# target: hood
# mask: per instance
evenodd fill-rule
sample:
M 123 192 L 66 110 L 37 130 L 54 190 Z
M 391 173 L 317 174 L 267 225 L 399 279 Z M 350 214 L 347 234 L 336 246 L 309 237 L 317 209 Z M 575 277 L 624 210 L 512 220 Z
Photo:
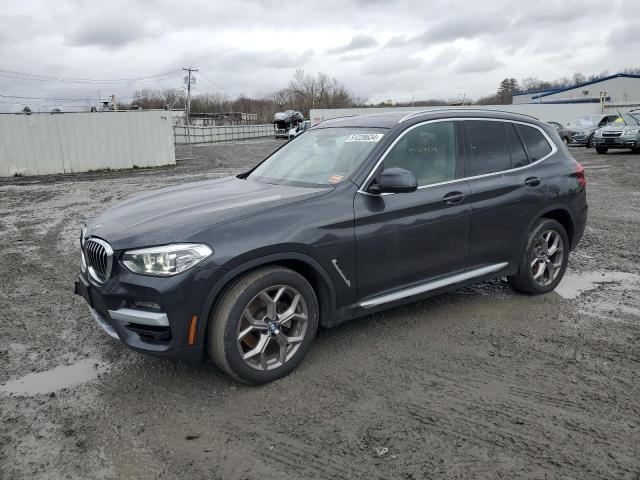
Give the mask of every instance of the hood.
M 219 223 L 237 219 L 247 215 L 322 195 L 331 190 L 327 188 L 308 188 L 269 184 L 229 177 L 187 184 L 166 188 L 137 195 L 110 208 L 94 219 L 87 223 L 87 236 L 96 236 L 108 241 L 114 250 L 137 248 L 183 241 L 191 235 Z
M 572 125 L 571 126 L 567 126 L 566 129 L 569 130 L 574 133 L 579 132 L 585 130 L 590 131 L 594 131 L 599 128 L 601 128 L 596 125 L 588 126 L 584 126 Z

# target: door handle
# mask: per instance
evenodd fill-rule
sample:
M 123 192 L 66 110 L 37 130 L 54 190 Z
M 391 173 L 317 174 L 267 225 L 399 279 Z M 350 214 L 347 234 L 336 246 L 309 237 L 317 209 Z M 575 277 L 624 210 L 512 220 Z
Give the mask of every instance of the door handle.
M 536 177 L 529 177 L 524 180 L 524 184 L 528 186 L 533 187 L 540 185 L 541 181 L 540 178 Z
M 455 192 L 450 192 L 444 195 L 443 200 L 446 204 L 455 204 L 459 203 L 464 200 L 465 196 L 462 192 L 453 191 Z

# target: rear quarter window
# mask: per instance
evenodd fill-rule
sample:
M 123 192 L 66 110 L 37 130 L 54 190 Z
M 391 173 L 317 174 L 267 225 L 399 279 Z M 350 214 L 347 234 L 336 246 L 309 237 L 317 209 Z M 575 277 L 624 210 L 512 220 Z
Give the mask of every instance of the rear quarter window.
M 529 154 L 530 160 L 532 162 L 538 161 L 548 155 L 552 150 L 551 146 L 543 134 L 537 128 L 519 124 L 516 127 L 526 147 Z

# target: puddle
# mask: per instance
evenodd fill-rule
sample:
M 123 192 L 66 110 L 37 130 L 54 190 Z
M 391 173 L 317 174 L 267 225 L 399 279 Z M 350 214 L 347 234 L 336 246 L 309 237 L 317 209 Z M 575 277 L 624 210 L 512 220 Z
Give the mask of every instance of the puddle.
M 28 374 L 18 379 L 7 381 L 4 385 L 0 385 L 0 392 L 29 395 L 43 394 L 85 383 L 96 378 L 101 373 L 105 372 L 108 368 L 108 364 L 92 359 L 85 359 L 71 365 L 57 367 L 47 371 Z
M 622 284 L 631 282 L 635 283 L 640 280 L 640 275 L 622 272 L 589 272 L 580 274 L 566 274 L 555 290 L 560 296 L 566 299 L 572 299 L 577 297 L 584 292 L 598 288 L 604 284 Z

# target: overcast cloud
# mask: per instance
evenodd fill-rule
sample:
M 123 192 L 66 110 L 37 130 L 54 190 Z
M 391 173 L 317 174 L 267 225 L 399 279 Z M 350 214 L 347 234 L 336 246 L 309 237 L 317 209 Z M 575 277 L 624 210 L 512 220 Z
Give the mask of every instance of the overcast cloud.
M 578 71 L 588 74 L 640 65 L 640 57 L 633 54 L 639 45 L 640 1 L 609 0 L 603 17 L 601 0 L 541 0 L 525 3 L 506 0 L 476 1 L 413 0 L 397 1 L 336 0 L 285 2 L 280 1 L 156 0 L 114 0 L 107 2 L 72 0 L 2 0 L 0 15 L 0 69 L 38 74 L 95 79 L 137 78 L 172 71 L 191 64 L 199 69 L 196 93 L 225 93 L 230 96 L 269 94 L 286 85 L 297 67 L 313 74 L 321 71 L 339 79 L 356 95 L 374 101 L 438 98 L 447 99 L 463 95 L 474 98 L 495 92 L 498 84 L 504 77 L 554 79 Z M 123 85 L 49 82 L 0 77 L 0 96 L 103 98 L 113 93 L 125 99 L 141 88 L 183 87 L 180 72 L 170 78 Z M 14 111 L 22 107 L 21 100 L 2 97 L 0 103 L 1 111 Z M 44 109 L 55 102 L 41 101 Z M 37 107 L 38 100 L 23 101 Z

